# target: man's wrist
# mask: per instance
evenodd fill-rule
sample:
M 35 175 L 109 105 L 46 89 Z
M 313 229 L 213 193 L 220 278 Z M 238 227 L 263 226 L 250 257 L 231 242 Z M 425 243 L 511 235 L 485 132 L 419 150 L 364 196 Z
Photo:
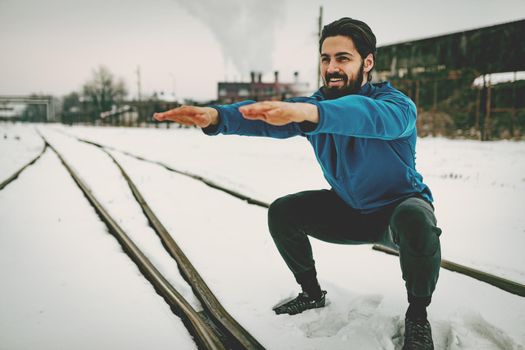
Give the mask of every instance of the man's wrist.
M 305 121 L 317 124 L 319 121 L 319 114 L 317 106 L 314 104 L 306 103 L 302 103 L 303 115 L 304 119 L 302 120 Z
M 219 113 L 217 109 L 211 107 L 207 107 L 211 118 L 210 122 L 210 126 L 215 126 L 219 124 L 220 120 Z

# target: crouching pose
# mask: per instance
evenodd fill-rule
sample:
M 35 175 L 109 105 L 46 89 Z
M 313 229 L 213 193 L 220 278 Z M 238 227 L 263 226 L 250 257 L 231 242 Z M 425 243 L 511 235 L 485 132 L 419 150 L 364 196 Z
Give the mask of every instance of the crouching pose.
M 298 314 L 308 309 L 324 307 L 326 293 L 318 282 L 309 236 L 335 244 L 359 244 L 379 242 L 392 242 L 399 251 L 402 274 L 406 287 L 409 306 L 406 313 L 404 349 L 433 349 L 431 330 L 426 311 L 437 283 L 441 259 L 439 238 L 441 231 L 436 225 L 431 192 L 415 168 L 416 124 L 416 107 L 410 99 L 386 82 L 374 84 L 370 82 L 376 54 L 376 39 L 368 25 L 355 19 L 342 18 L 324 27 L 319 45 L 320 63 L 324 86 L 310 97 L 293 98 L 283 102 L 271 101 L 260 102 L 246 101 L 234 104 L 208 107 L 183 106 L 154 116 L 158 121 L 171 120 L 182 124 L 200 126 L 207 135 L 230 134 L 284 138 L 300 135 L 306 137 L 311 144 L 326 179 L 331 186 L 331 190 L 311 190 L 288 195 L 273 202 L 268 211 L 269 230 L 277 248 L 302 290 L 297 297 L 274 308 L 277 314 Z

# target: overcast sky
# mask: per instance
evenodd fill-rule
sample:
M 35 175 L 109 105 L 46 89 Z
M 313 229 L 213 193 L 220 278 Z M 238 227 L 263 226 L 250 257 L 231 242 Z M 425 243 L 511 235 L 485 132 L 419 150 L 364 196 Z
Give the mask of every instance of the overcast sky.
M 273 80 L 273 70 L 280 70 L 281 81 L 292 81 L 293 71 L 299 71 L 301 79 L 314 85 L 317 60 L 317 21 L 320 4 L 324 7 L 324 24 L 345 16 L 361 19 L 370 25 L 381 45 L 421 38 L 517 20 L 525 18 L 525 0 L 441 0 L 437 1 L 413 0 L 338 1 L 333 0 L 108 0 L 0 0 L 0 95 L 43 93 L 59 96 L 81 89 L 82 84 L 89 79 L 95 66 L 105 65 L 118 77 L 123 78 L 132 97 L 137 95 L 137 67 L 140 66 L 143 96 L 154 92 L 175 93 L 178 98 L 191 98 L 202 100 L 217 98 L 217 81 L 249 80 L 249 70 L 262 70 L 264 80 Z

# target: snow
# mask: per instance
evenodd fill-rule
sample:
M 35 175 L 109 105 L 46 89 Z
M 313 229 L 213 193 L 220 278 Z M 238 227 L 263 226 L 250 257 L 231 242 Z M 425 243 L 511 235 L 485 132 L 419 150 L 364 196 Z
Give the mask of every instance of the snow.
M 37 156 L 43 148 L 44 144 L 42 140 L 32 129 L 19 124 L 9 123 L 3 123 L 0 129 L 0 182 L 6 179 Z
M 172 344 L 179 344 L 181 349 L 197 349 L 181 321 L 173 315 L 169 307 L 156 293 L 112 237 L 54 154 L 47 151 L 40 160 L 21 174 L 19 178 L 0 192 L 0 278 L 2 285 L 0 308 L 0 349 L 143 349 L 149 347 L 157 349 L 173 348 Z
M 271 306 L 298 293 L 296 284 L 276 250 L 266 227 L 266 209 L 251 205 L 187 177 L 170 172 L 161 167 L 112 151 L 142 192 L 149 203 L 227 310 L 268 349 L 396 349 L 400 347 L 406 296 L 397 258 L 371 250 L 369 246 L 343 246 L 312 240 L 321 285 L 328 291 L 328 306 L 293 316 L 272 314 Z M 7 287 L 0 304 L 0 348 L 31 349 L 38 343 L 40 349 L 81 347 L 127 349 L 142 348 L 140 340 L 156 341 L 153 348 L 195 348 L 180 322 L 117 245 L 51 151 L 24 173 L 0 193 L 0 220 L 2 224 L 0 239 L 0 277 Z M 81 175 L 97 197 L 157 267 L 196 308 L 200 307 L 151 229 L 111 160 L 95 147 L 78 142 L 62 133 L 69 133 L 198 174 L 267 203 L 280 196 L 301 190 L 327 187 L 308 143 L 300 138 L 278 140 L 229 136 L 208 137 L 192 129 L 141 129 L 47 126 L 38 127 Z M 525 226 L 522 200 L 525 194 L 525 142 L 477 142 L 439 139 L 418 139 L 418 168 L 435 194 L 438 223 L 442 230 L 442 257 L 525 283 L 525 259 L 520 251 L 524 244 Z M 436 349 L 523 349 L 525 342 L 525 299 L 467 277 L 443 269 L 429 311 Z M 2 134 L 12 130 L 25 135 L 16 153 L 0 143 L 0 165 L 25 163 L 17 158 L 31 159 L 42 149 L 31 126 L 0 124 Z M 39 303 L 24 297 L 24 285 L 43 292 Z M 62 329 L 73 332 L 69 339 L 57 338 L 65 334 Z M 22 333 L 36 342 L 22 342 Z M 54 195 L 53 207 L 45 202 Z M 0 181 L 11 174 L 3 171 Z M 131 334 L 137 341 L 126 339 Z
M 479 76 L 474 80 L 472 85 L 476 87 L 483 87 L 484 83 L 483 84 L 484 77 L 486 82 L 492 85 L 509 82 L 513 82 L 519 80 L 525 80 L 525 71 L 519 71 L 517 72 L 507 72 L 493 73 Z

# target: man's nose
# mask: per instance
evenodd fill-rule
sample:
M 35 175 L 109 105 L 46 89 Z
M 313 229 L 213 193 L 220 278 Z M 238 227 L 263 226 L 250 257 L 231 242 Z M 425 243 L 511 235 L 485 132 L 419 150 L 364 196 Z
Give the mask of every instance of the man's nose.
M 332 73 L 339 72 L 339 67 L 338 63 L 334 60 L 332 60 L 329 64 L 327 70 L 328 73 Z

